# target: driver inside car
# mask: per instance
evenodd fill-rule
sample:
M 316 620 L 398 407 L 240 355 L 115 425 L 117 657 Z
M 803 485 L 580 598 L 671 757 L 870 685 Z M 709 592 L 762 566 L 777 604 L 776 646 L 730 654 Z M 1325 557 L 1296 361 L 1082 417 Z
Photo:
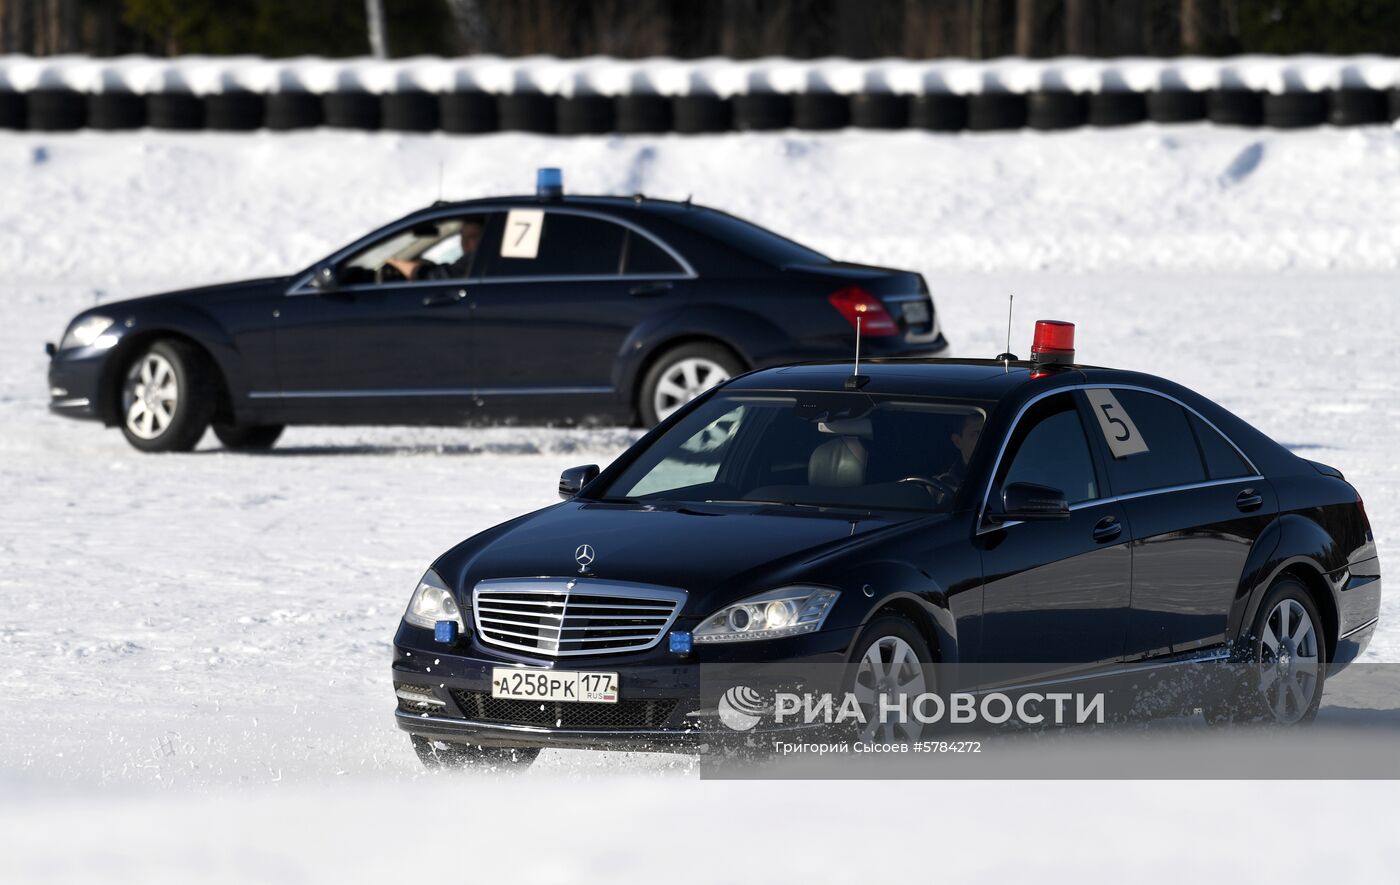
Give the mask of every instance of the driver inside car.
M 975 450 L 985 421 L 984 416 L 979 412 L 972 412 L 967 415 L 958 430 L 949 435 L 957 453 L 948 468 L 934 478 L 949 489 L 956 490 L 961 486 L 966 476 L 968 465 Z
M 459 236 L 462 251 L 460 257 L 451 263 L 441 264 L 425 259 L 406 259 L 390 258 L 385 261 L 385 266 L 390 267 L 402 274 L 403 278 L 410 281 L 427 280 L 462 279 L 467 278 L 484 231 L 484 224 L 478 219 L 465 219 L 460 229 Z

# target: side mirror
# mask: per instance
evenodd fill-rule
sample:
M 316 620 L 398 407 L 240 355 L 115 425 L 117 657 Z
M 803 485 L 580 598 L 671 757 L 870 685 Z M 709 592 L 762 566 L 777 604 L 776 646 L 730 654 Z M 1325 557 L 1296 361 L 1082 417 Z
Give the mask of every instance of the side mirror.
M 1002 507 L 989 513 L 987 517 L 996 523 L 1011 521 L 1027 521 L 1068 518 L 1070 512 L 1066 496 L 1062 490 L 1033 483 L 1011 483 L 1004 487 L 1001 498 Z
M 573 497 L 587 484 L 597 477 L 600 472 L 598 465 L 591 464 L 567 469 L 562 472 L 559 482 L 558 491 L 560 498 L 566 500 Z
M 309 283 L 310 287 L 318 291 L 333 291 L 338 288 L 338 280 L 334 268 L 326 264 L 315 271 Z

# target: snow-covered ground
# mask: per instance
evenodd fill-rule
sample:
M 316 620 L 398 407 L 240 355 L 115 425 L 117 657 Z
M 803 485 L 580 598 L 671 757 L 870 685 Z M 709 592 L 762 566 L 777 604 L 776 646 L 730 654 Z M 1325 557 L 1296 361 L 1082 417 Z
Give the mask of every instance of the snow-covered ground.
M 116 432 L 47 415 L 43 349 L 77 309 L 98 301 L 183 285 L 297 269 L 373 226 L 437 197 L 440 163 L 448 197 L 529 191 L 536 165 L 562 165 L 569 190 L 684 196 L 732 210 L 843 258 L 908 266 L 926 274 L 957 353 L 988 356 L 1003 350 L 1005 295 L 1017 294 L 1013 350 L 1024 350 L 1034 318 L 1076 320 L 1082 360 L 1162 373 L 1215 398 L 1299 452 L 1342 468 L 1364 494 L 1385 563 L 1400 554 L 1400 378 L 1390 357 L 1400 326 L 1400 132 L 1388 129 L 1277 134 L 1198 127 L 940 137 L 916 133 L 576 139 L 367 135 L 7 135 L 0 142 L 0 835 L 4 879 L 78 881 L 385 879 L 395 869 L 553 882 L 648 875 L 689 882 L 765 875 L 777 881 L 828 881 L 883 869 L 926 877 L 946 868 L 1001 881 L 1027 857 L 1049 881 L 1069 877 L 1079 862 L 1108 863 L 1132 880 L 1276 869 L 1280 821 L 1304 820 L 1317 852 L 1286 839 L 1289 874 L 1379 878 L 1398 794 L 1387 784 L 699 783 L 687 758 L 547 752 L 525 777 L 427 777 L 392 724 L 388 642 L 415 580 L 436 555 L 459 538 L 552 500 L 561 467 L 613 458 L 635 434 L 611 430 L 291 429 L 271 456 L 227 455 L 209 440 L 194 455 L 140 456 Z M 1390 596 L 1368 658 L 1400 662 L 1400 605 Z M 864 851 L 923 828 L 950 847 L 947 859 L 922 852 Z

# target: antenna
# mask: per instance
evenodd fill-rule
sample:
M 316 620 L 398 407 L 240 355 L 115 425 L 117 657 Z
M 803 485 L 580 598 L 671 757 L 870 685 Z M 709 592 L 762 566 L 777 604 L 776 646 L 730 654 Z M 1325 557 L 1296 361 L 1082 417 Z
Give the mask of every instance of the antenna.
M 444 161 L 439 159 L 438 168 L 438 189 L 437 202 L 441 203 L 443 199 L 443 183 Z
M 859 361 L 861 337 L 862 325 L 862 317 L 858 315 L 856 319 L 856 332 L 855 357 L 853 371 L 853 375 L 859 375 Z
M 1008 294 L 1008 312 L 1006 346 L 1006 350 L 1001 354 L 996 357 L 996 361 L 1001 361 L 1008 364 L 1004 368 L 1009 372 L 1009 362 L 1018 359 L 1016 355 L 1010 352 L 1010 347 L 1012 327 L 1012 319 L 1014 304 L 1014 294 Z
M 856 314 L 856 334 L 855 357 L 853 373 L 845 382 L 846 389 L 853 390 L 859 389 L 869 382 L 870 378 L 859 374 L 859 360 L 862 329 L 862 315 Z

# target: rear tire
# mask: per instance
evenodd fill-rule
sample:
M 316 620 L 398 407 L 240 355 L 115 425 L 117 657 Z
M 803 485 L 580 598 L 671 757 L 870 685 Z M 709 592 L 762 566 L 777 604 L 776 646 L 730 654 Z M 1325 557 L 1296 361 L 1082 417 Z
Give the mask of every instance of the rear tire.
M 712 343 L 693 343 L 674 348 L 662 354 L 643 377 L 638 404 L 641 420 L 645 427 L 654 426 L 704 391 L 745 371 L 739 359 L 724 346 Z
M 132 446 L 144 452 L 175 452 L 192 450 L 208 428 L 215 406 L 213 371 L 203 353 L 191 344 L 177 340 L 159 340 L 139 351 L 126 367 L 119 393 L 119 417 L 123 433 Z
M 540 752 L 539 748 L 521 748 L 486 747 L 432 740 L 418 735 L 411 735 L 412 745 L 416 754 L 425 767 L 432 770 L 499 769 L 523 771 L 532 764 Z
M 270 450 L 285 429 L 285 425 L 237 425 L 215 424 L 213 428 L 216 436 L 225 447 L 230 450 L 254 452 Z
M 1327 638 L 1322 631 L 1324 623 L 1306 586 L 1295 577 L 1285 576 L 1276 581 L 1265 596 L 1251 630 L 1240 642 L 1240 663 L 1230 665 L 1233 672 L 1223 700 L 1213 701 L 1204 708 L 1206 721 L 1213 726 L 1247 721 L 1283 725 L 1300 725 L 1312 722 L 1318 711 L 1323 693 L 1327 666 Z

